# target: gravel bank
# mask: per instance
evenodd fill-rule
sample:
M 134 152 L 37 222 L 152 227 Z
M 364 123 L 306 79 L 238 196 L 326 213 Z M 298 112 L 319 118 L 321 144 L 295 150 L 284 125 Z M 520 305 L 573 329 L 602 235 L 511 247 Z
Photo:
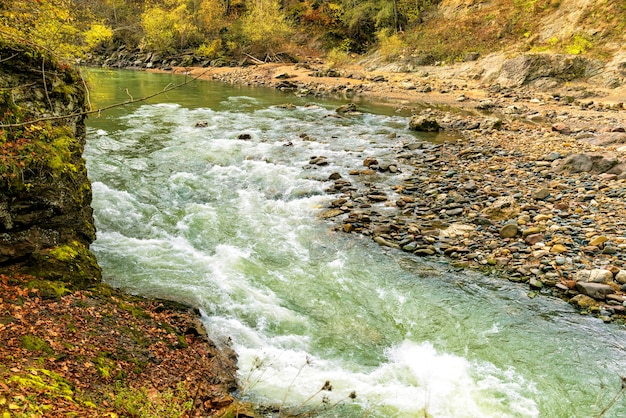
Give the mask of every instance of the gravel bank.
M 355 97 L 363 97 L 395 106 L 398 111 L 412 114 L 410 129 L 453 133 L 458 139 L 437 143 L 415 139 L 403 140 L 403 147 L 395 152 L 397 161 L 381 161 L 369 157 L 346 178 L 336 174 L 329 192 L 337 196 L 322 216 L 334 220 L 337 230 L 371 236 L 378 244 L 422 256 L 443 258 L 459 268 L 479 269 L 527 285 L 531 297 L 542 294 L 564 298 L 585 313 L 592 313 L 607 322 L 625 323 L 626 317 L 626 131 L 625 88 L 609 90 L 582 83 L 560 84 L 547 92 L 526 87 L 512 88 L 481 84 L 467 70 L 464 76 L 449 68 L 427 68 L 417 73 L 393 73 L 353 67 L 337 71 L 315 64 L 271 64 L 242 68 L 189 68 L 173 70 L 229 83 L 272 87 L 308 96 L 335 95 L 350 100 Z M 381 176 L 398 178 L 391 187 L 376 181 Z M 397 165 L 410 165 L 412 172 L 398 175 Z

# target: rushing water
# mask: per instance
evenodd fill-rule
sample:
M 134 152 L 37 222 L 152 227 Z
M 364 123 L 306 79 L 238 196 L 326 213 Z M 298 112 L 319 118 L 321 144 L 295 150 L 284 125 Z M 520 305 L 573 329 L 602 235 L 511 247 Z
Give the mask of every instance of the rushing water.
M 98 238 L 93 247 L 109 283 L 139 294 L 177 299 L 199 306 L 211 338 L 229 342 L 239 356 L 241 396 L 293 412 L 301 404 L 318 405 L 323 395 L 335 406 L 324 416 L 351 417 L 467 417 L 595 417 L 607 405 L 620 386 L 620 375 L 626 375 L 626 332 L 615 326 L 608 326 L 595 319 L 577 315 L 563 302 L 542 297 L 530 299 L 525 288 L 472 273 L 451 271 L 446 265 L 429 262 L 377 246 L 368 239 L 330 232 L 330 225 L 315 216 L 331 197 L 325 193 L 329 173 L 340 172 L 344 177 L 367 156 L 394 155 L 404 140 L 417 140 L 406 130 L 407 119 L 382 108 L 366 107 L 371 113 L 348 118 L 334 118 L 332 109 L 341 102 L 315 102 L 263 89 L 238 88 L 198 81 L 145 103 L 118 109 L 91 119 L 86 154 L 93 190 Z M 180 77 L 132 72 L 88 71 L 94 104 L 103 105 L 158 91 L 169 83 L 180 83 Z M 307 165 L 311 156 L 327 155 L 330 165 L 313 169 Z M 626 417 L 626 402 L 622 399 L 604 417 Z M 334 387 L 308 401 L 328 380 Z M 297 103 L 297 109 L 282 109 L 278 103 Z M 238 139 L 243 132 L 252 139 Z M 357 399 L 347 398 L 353 390 Z

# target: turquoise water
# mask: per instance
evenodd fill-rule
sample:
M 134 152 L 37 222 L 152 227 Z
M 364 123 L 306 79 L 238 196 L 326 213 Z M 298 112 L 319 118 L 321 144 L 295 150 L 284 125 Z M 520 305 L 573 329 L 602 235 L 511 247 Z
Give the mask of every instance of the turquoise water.
M 577 314 L 562 301 L 545 298 L 529 298 L 524 287 L 473 273 L 452 271 L 444 263 L 428 262 L 374 245 L 369 239 L 331 232 L 331 225 L 316 216 L 332 196 L 326 194 L 329 173 L 338 172 L 348 178 L 347 171 L 368 156 L 393 158 L 403 141 L 414 136 L 406 130 L 407 117 L 396 116 L 389 109 L 361 103 L 367 114 L 348 118 L 335 118 L 333 110 L 341 101 L 314 101 L 265 89 L 241 88 L 198 81 L 148 101 L 90 118 L 86 156 L 93 187 L 98 240 L 92 245 L 108 282 L 137 294 L 173 298 L 199 307 L 211 338 L 221 343 L 228 341 L 238 354 L 243 398 L 294 412 L 304 402 L 304 409 L 328 407 L 324 416 L 351 417 L 501 417 L 596 417 L 619 389 L 621 375 L 626 375 L 626 333 L 620 328 Z M 150 94 L 180 81 L 181 77 L 137 72 L 88 70 L 92 103 L 102 105 L 128 98 Z M 329 166 L 312 168 L 307 165 L 311 156 L 328 156 Z M 624 399 L 604 416 L 626 417 Z M 333 388 L 309 399 L 329 380 Z M 298 105 L 292 111 L 276 105 L 288 102 Z M 238 139 L 245 132 L 251 139 Z

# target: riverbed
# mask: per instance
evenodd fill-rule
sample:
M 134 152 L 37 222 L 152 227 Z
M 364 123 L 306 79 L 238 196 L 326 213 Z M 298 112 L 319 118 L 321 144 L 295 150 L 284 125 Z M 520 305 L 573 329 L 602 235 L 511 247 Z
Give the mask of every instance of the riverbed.
M 334 109 L 345 102 L 300 98 L 272 90 L 230 86 L 206 81 L 197 81 L 149 101 L 91 118 L 85 155 L 92 183 L 98 239 L 93 245 L 107 283 L 138 294 L 176 299 L 199 307 L 211 339 L 234 348 L 239 357 L 239 379 L 243 398 L 293 413 L 312 408 L 337 417 L 478 417 L 596 417 L 621 387 L 620 376 L 626 375 L 625 331 L 588 316 L 574 315 L 572 306 L 556 298 L 530 298 L 527 287 L 472 272 L 458 271 L 435 259 L 427 260 L 376 245 L 370 238 L 334 232 L 330 222 L 318 218 L 335 196 L 329 192 L 333 172 L 349 178 L 348 171 L 369 156 L 391 155 L 406 140 L 427 142 L 432 139 L 407 130 L 408 118 L 366 102 L 358 103 L 364 114 L 339 118 Z M 146 95 L 182 80 L 180 76 L 102 70 L 89 72 L 92 101 L 98 106 Z M 626 406 L 622 401 L 604 416 L 626 416 Z M 311 164 L 312 157 L 324 155 L 329 164 Z M 399 177 L 411 170 L 399 167 Z

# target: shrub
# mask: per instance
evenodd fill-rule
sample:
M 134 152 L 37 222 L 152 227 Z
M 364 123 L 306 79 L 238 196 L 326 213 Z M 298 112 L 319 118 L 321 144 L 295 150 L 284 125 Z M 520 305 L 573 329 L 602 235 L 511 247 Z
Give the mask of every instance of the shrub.
M 197 48 L 196 53 L 201 56 L 208 59 L 212 59 L 219 58 L 223 53 L 223 44 L 221 39 L 216 39 L 206 44 L 205 42 Z
M 340 67 L 340 66 L 348 64 L 351 60 L 350 56 L 349 56 L 348 52 L 341 48 L 333 48 L 328 52 L 327 57 L 327 63 L 330 68 Z
M 397 33 L 393 33 L 390 28 L 380 30 L 377 34 L 379 45 L 379 51 L 381 55 L 384 59 L 389 61 L 397 58 L 403 53 L 406 46 L 402 39 L 401 39 Z

